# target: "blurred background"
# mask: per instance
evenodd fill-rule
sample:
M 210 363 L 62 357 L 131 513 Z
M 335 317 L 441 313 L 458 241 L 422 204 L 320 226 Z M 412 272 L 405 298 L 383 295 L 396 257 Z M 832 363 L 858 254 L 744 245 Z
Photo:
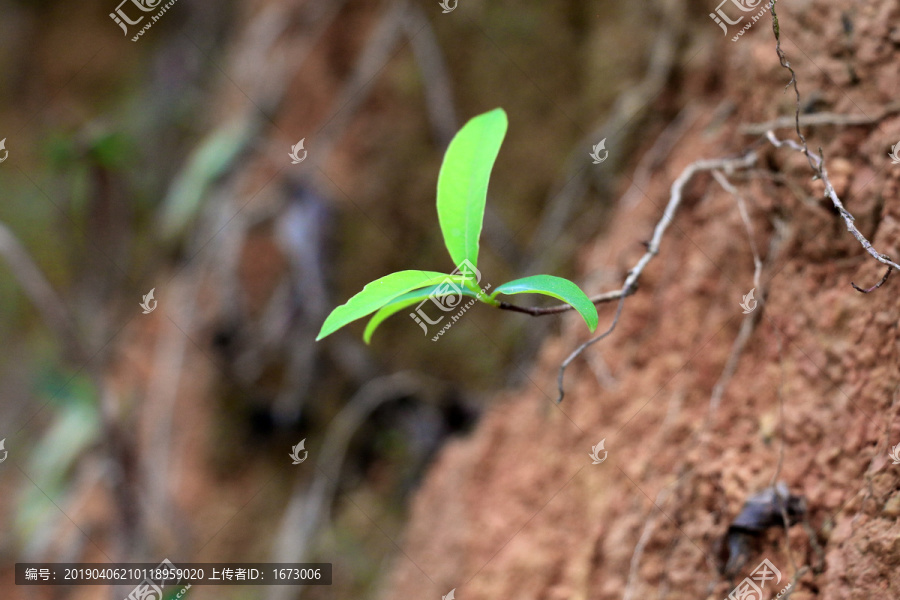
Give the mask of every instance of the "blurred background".
M 479 268 L 493 285 L 528 274 L 547 273 L 572 278 L 591 293 L 615 288 L 632 262 L 612 256 L 604 268 L 585 268 L 582 246 L 605 235 L 613 206 L 638 202 L 619 178 L 650 148 L 661 157 L 702 112 L 715 126 L 735 105 L 715 100 L 716 112 L 688 107 L 700 89 L 716 94 L 716 70 L 694 76 L 690 93 L 682 88 L 686 64 L 702 49 L 704 64 L 721 34 L 709 20 L 710 4 L 668 0 L 646 2 L 455 0 L 444 11 L 437 0 L 179 0 L 139 36 L 147 21 L 122 27 L 110 17 L 118 9 L 136 20 L 139 1 L 0 0 L 0 136 L 9 155 L 0 168 L 0 434 L 9 457 L 0 467 L 0 598 L 124 598 L 130 589 L 14 587 L 14 562 L 213 562 L 332 562 L 334 585 L 308 588 L 194 587 L 187 597 L 233 599 L 376 598 L 397 555 L 413 495 L 442 447 L 470 435 L 498 392 L 525 382 L 542 342 L 571 322 L 572 315 L 535 318 L 476 306 L 436 343 L 403 313 L 387 321 L 365 346 L 360 321 L 316 344 L 313 340 L 328 312 L 378 276 L 402 269 L 452 270 L 437 224 L 435 189 L 440 162 L 449 139 L 469 117 L 499 106 L 509 113 L 510 128 L 491 180 Z M 596 167 L 587 154 L 603 138 L 610 158 Z M 589 365 L 601 382 L 613 377 L 599 355 Z M 302 440 L 309 459 L 295 466 L 288 454 Z M 302 139 L 306 158 L 294 165 L 288 153 Z M 651 230 L 634 229 L 632 255 Z M 554 381 L 539 383 L 552 398 Z
M 275 2 L 179 0 L 134 42 L 145 21 L 124 31 L 111 18 L 116 2 L 1 1 L 0 130 L 10 157 L 0 168 L 0 244 L 0 304 L 2 431 L 10 457 L 0 473 L 4 597 L 105 598 L 124 590 L 12 588 L 12 563 L 28 561 L 322 561 L 336 564 L 333 587 L 306 589 L 306 598 L 370 598 L 395 549 L 385 543 L 402 532 L 407 502 L 434 454 L 450 436 L 464 436 L 476 422 L 492 392 L 521 379 L 540 341 L 559 322 L 475 308 L 437 343 L 401 314 L 389 320 L 365 347 L 359 322 L 316 345 L 313 340 L 326 314 L 372 279 L 402 268 L 452 269 L 438 230 L 434 201 L 437 172 L 448 141 L 466 119 L 500 105 L 510 114 L 510 129 L 493 176 L 482 243 L 482 274 L 496 284 L 529 273 L 575 276 L 574 249 L 601 230 L 625 147 L 640 144 L 630 133 L 665 123 L 665 113 L 648 118 L 644 99 L 609 116 L 621 94 L 644 81 L 650 62 L 660 70 L 675 58 L 675 39 L 653 56 L 656 23 L 664 18 L 665 3 L 572 2 L 548 3 L 461 1 L 457 10 L 443 14 L 438 2 L 284 1 Z M 270 589 L 192 589 L 193 598 L 265 598 Z M 587 171 L 588 151 L 604 136 L 611 154 L 602 171 Z M 292 466 L 288 451 L 303 438 L 311 460 Z M 295 166 L 287 153 L 302 138 L 309 157 Z M 138 305 L 152 288 L 159 308 L 146 316 Z M 127 3 L 118 6 L 134 21 L 144 13 Z

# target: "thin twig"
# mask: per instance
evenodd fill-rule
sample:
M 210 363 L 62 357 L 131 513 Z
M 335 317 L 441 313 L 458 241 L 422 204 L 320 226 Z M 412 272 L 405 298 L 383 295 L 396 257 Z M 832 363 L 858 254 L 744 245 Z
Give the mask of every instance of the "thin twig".
M 763 297 L 760 293 L 760 310 L 745 316 L 738 334 L 734 341 L 728 358 L 721 374 L 713 388 L 710 399 L 708 413 L 708 424 L 713 422 L 725 390 L 728 384 L 736 371 L 743 351 L 753 332 L 762 312 Z
M 781 65 L 791 73 L 791 78 L 785 88 L 793 86 L 796 98 L 796 107 L 794 119 L 796 133 L 801 142 L 800 145 L 791 140 L 778 140 L 772 130 L 766 131 L 766 138 L 777 147 L 786 145 L 804 154 L 810 166 L 825 185 L 825 196 L 829 198 L 842 217 L 846 224 L 847 228 L 868 253 L 881 263 L 893 268 L 900 269 L 900 265 L 894 262 L 886 255 L 877 252 L 869 241 L 856 227 L 854 223 L 855 219 L 851 213 L 847 211 L 834 189 L 829 179 L 822 150 L 820 146 L 818 155 L 812 154 L 800 127 L 800 114 L 801 108 L 800 95 L 795 72 L 788 61 L 780 43 L 780 31 L 774 3 L 770 10 L 773 17 L 773 29 L 776 40 L 776 52 L 779 58 Z M 881 286 L 890 274 L 890 268 L 882 281 L 867 290 L 872 291 Z M 852 284 L 855 289 L 862 292 L 869 293 Z
M 651 177 L 661 166 L 678 142 L 704 112 L 693 106 L 689 106 L 681 110 L 672 122 L 664 129 L 641 159 L 635 170 L 629 187 L 619 200 L 619 205 L 631 209 L 644 195 L 644 191 L 649 185 Z
M 564 360 L 559 369 L 557 382 L 559 395 L 556 401 L 557 404 L 561 403 L 564 397 L 564 393 L 563 380 L 566 368 L 576 358 L 587 348 L 591 345 L 609 336 L 615 329 L 621 315 L 625 300 L 625 296 L 622 296 L 619 301 L 614 318 L 608 329 L 601 334 L 582 344 Z
M 603 123 L 580 140 L 577 150 L 568 159 L 564 179 L 553 186 L 554 193 L 547 202 L 524 254 L 525 258 L 520 264 L 521 272 L 546 272 L 548 266 L 553 264 L 554 254 L 547 251 L 565 237 L 566 228 L 571 224 L 573 217 L 582 206 L 584 197 L 592 183 L 599 190 L 604 202 L 609 204 L 613 197 L 613 192 L 609 185 L 609 173 L 620 171 L 630 154 L 629 141 L 636 139 L 640 127 L 644 125 L 651 110 L 678 64 L 679 47 L 688 30 L 684 0 L 658 3 L 660 26 L 653 37 L 653 46 L 649 49 L 645 74 L 640 82 L 618 95 Z M 605 138 L 607 148 L 614 149 L 602 168 L 593 168 L 585 149 Z
M 565 312 L 573 309 L 572 305 L 564 304 L 556 305 L 548 307 L 523 307 L 506 302 L 501 301 L 498 308 L 527 314 L 534 316 L 541 316 Z M 601 304 L 614 301 L 632 294 L 636 291 L 636 287 L 628 291 L 623 289 L 607 292 L 590 297 L 590 300 L 595 304 Z
M 814 161 L 809 151 L 807 143 L 800 129 L 800 95 L 795 74 L 780 46 L 780 29 L 774 3 L 770 9 L 773 19 L 773 32 L 776 39 L 776 52 L 783 67 L 789 70 L 792 76 L 788 86 L 793 85 L 796 97 L 796 106 L 794 122 L 796 132 L 802 143 L 802 150 L 811 166 L 826 184 L 826 192 L 830 190 L 837 207 L 841 209 L 842 215 L 846 213 L 828 179 L 820 149 L 820 155 L 818 162 Z M 781 441 L 778 461 L 772 479 L 772 485 L 776 485 L 782 469 L 786 450 L 783 388 L 785 379 L 785 372 L 783 356 L 783 343 L 779 330 L 774 327 L 777 343 L 781 376 L 777 392 L 780 415 L 780 435 Z M 788 555 L 795 573 L 789 589 L 783 598 L 788 599 L 795 590 L 795 585 L 809 568 L 804 566 L 798 570 L 789 543 L 789 530 L 790 524 L 786 503 L 784 501 L 781 505 L 781 514 L 785 531 L 785 543 Z M 803 515 L 803 525 L 808 535 L 811 546 L 821 552 L 808 519 L 808 514 Z M 775 134 L 770 129 L 765 136 L 774 144 Z M 852 215 L 847 227 L 855 229 L 852 224 Z M 815 164 L 820 167 L 817 171 Z
M 198 276 L 199 268 L 191 268 L 170 282 L 166 295 L 167 302 L 166 313 L 169 318 L 162 319 L 154 349 L 149 353 L 152 377 L 148 378 L 144 398 L 140 405 L 140 414 L 136 419 L 143 423 L 150 423 L 151 448 L 156 449 L 151 453 L 144 453 L 140 456 L 142 484 L 147 488 L 145 495 L 155 514 L 168 522 L 174 522 L 182 516 L 176 509 L 168 482 L 177 479 L 182 475 L 185 464 L 183 458 L 186 439 L 178 434 L 178 400 L 182 382 L 194 375 L 186 368 L 189 349 L 189 339 L 176 323 L 191 323 L 195 321 L 198 304 L 194 301 L 201 286 L 202 277 Z M 173 528 L 178 536 L 186 536 L 189 530 L 185 527 Z M 194 263 L 198 267 L 203 263 Z
M 742 220 L 747 232 L 754 263 L 754 288 L 760 287 L 760 278 L 763 265 L 755 239 L 755 235 L 746 205 L 743 197 L 737 189 L 728 180 L 722 172 L 718 170 L 713 170 L 712 174 L 715 179 L 726 191 L 730 193 L 735 200 Z
M 652 536 L 658 520 L 660 510 L 654 515 L 649 516 L 645 524 L 640 538 L 637 543 L 630 563 L 630 567 L 625 589 L 623 595 L 623 600 L 630 600 L 634 595 L 634 588 L 639 572 L 640 561 L 646 546 Z M 666 500 L 669 492 L 665 488 L 658 493 L 655 503 L 655 507 L 660 507 Z
M 588 366 L 593 373 L 597 381 L 598 385 L 605 389 L 616 389 L 619 384 L 608 365 L 600 355 L 594 354 L 587 359 Z
M 881 287 L 888 279 L 891 273 L 892 273 L 893 267 L 889 266 L 888 267 L 882 279 L 877 283 L 869 288 L 864 289 L 858 286 L 853 282 L 851 282 L 851 286 L 858 291 L 862 293 L 867 294 Z
M 687 166 L 681 174 L 672 184 L 670 198 L 662 219 L 656 225 L 653 236 L 647 246 L 647 250 L 627 277 L 622 289 L 623 297 L 629 295 L 636 287 L 639 278 L 649 262 L 658 254 L 663 235 L 670 225 L 682 200 L 683 189 L 692 178 L 699 172 L 718 170 L 724 170 L 730 172 L 735 169 L 747 168 L 755 164 L 757 157 L 756 152 L 751 152 L 740 158 L 734 158 L 699 160 Z
M 406 44 L 401 42 L 404 32 L 404 18 L 406 10 L 406 2 L 399 1 L 390 4 L 383 12 L 373 31 L 369 36 L 357 62 L 333 104 L 338 107 L 330 119 L 316 131 L 316 151 L 310 157 L 316 165 L 325 165 L 354 115 L 369 96 L 369 92 L 376 77 L 388 63 Z
M 851 521 L 851 533 L 855 534 L 855 525 L 858 519 L 864 514 L 866 503 L 874 496 L 873 479 L 873 475 L 876 471 L 875 464 L 883 461 L 883 455 L 881 454 L 891 448 L 890 429 L 891 421 L 896 412 L 895 407 L 897 407 L 900 399 L 900 387 L 896 387 L 894 391 L 893 398 L 889 411 L 889 415 L 885 422 L 885 436 L 883 440 L 886 444 L 886 447 L 882 447 L 882 441 L 878 441 L 865 473 L 866 485 L 865 484 L 866 491 L 860 503 L 860 509 Z
M 569 364 L 591 345 L 610 335 L 617 325 L 625 299 L 636 291 L 639 278 L 648 264 L 658 253 L 663 236 L 673 220 L 682 200 L 684 186 L 699 172 L 721 170 L 729 173 L 736 169 L 748 168 L 757 162 L 756 152 L 751 152 L 740 158 L 730 158 L 699 160 L 687 166 L 671 186 L 670 198 L 662 217 L 655 227 L 652 238 L 647 244 L 647 250 L 629 272 L 621 289 L 607 294 L 610 299 L 619 298 L 619 303 L 613 322 L 605 332 L 581 345 L 563 361 L 560 367 L 557 381 L 559 394 L 557 403 L 561 402 L 564 396 L 563 381 L 565 371 Z M 535 314 L 526 309 L 520 311 L 521 307 L 506 309 Z M 565 310 L 572 309 L 568 306 Z
M 784 400 L 784 386 L 786 377 L 783 352 L 783 342 L 781 333 L 777 327 L 773 327 L 773 331 L 776 338 L 777 351 L 779 359 L 780 378 L 776 393 L 779 406 L 779 427 L 780 438 L 779 455 L 775 470 L 769 485 L 775 487 L 780 476 L 784 461 L 786 448 L 785 435 Z M 786 531 L 789 525 L 786 513 L 783 515 Z
M 0 255 L 6 262 L 10 270 L 40 314 L 48 328 L 55 334 L 63 345 L 74 354 L 74 358 L 80 361 L 86 361 L 90 356 L 76 334 L 72 318 L 66 306 L 30 255 L 12 231 L 4 224 L 0 222 Z
M 779 59 L 781 66 L 790 72 L 791 78 L 785 86 L 785 91 L 792 85 L 795 93 L 795 109 L 794 122 L 795 130 L 802 144 L 803 148 L 802 152 L 806 155 L 811 167 L 815 170 L 805 137 L 802 132 L 800 126 L 801 98 L 794 69 L 790 65 L 783 50 L 782 51 L 780 40 L 780 28 L 774 2 L 770 9 L 773 20 L 773 30 L 776 41 L 776 53 Z M 766 132 L 768 136 L 772 132 Z
M 856 227 L 854 223 L 855 219 L 851 213 L 847 211 L 831 184 L 820 148 L 819 155 L 811 154 L 805 144 L 798 144 L 792 140 L 779 140 L 772 131 L 768 131 L 766 138 L 777 147 L 787 146 L 807 156 L 810 163 L 818 178 L 822 180 L 825 185 L 825 197 L 829 198 L 845 222 L 848 230 L 857 240 L 867 252 L 879 262 L 891 268 L 900 269 L 900 265 L 892 261 L 887 255 L 877 252 L 869 241 Z M 882 284 L 878 284 L 871 289 L 876 289 Z
M 458 122 L 453 97 L 453 91 L 447 66 L 437 38 L 423 9 L 415 3 L 409 3 L 403 19 L 403 28 L 410 41 L 411 47 L 421 74 L 428 116 L 435 139 L 442 148 L 448 146 L 458 128 Z
M 766 292 L 761 285 L 761 275 L 763 264 L 754 237 L 754 233 L 744 201 L 740 193 L 719 170 L 713 170 L 712 175 L 723 188 L 735 198 L 743 222 L 749 238 L 754 264 L 754 288 L 759 294 L 759 310 L 754 311 L 745 317 L 722 372 L 711 393 L 707 423 L 712 424 L 727 386 L 737 369 L 739 361 L 744 349 L 760 319 L 765 301 Z M 774 249 L 770 249 L 769 257 L 774 256 Z
M 780 597 L 780 600 L 787 600 L 793 593 L 796 589 L 796 585 L 801 577 L 809 570 L 809 566 L 805 566 L 796 571 L 788 590 L 786 591 L 784 595 Z
M 900 102 L 895 102 L 887 105 L 874 117 L 863 115 L 852 115 L 825 112 L 801 116 L 799 120 L 801 126 L 811 127 L 828 125 L 841 126 L 855 126 L 875 124 L 900 111 Z M 770 130 L 790 128 L 795 126 L 795 117 L 785 116 L 767 122 L 748 124 L 740 128 L 741 133 L 748 135 L 764 135 Z
M 778 481 L 780 477 L 784 462 L 786 451 L 784 404 L 784 386 L 786 377 L 783 352 L 783 342 L 781 334 L 776 326 L 773 330 L 776 338 L 780 370 L 780 378 L 776 393 L 779 407 L 779 434 L 780 439 L 778 460 L 770 484 L 779 495 Z M 779 504 L 785 535 L 785 549 L 795 574 L 799 572 L 790 543 L 789 532 L 791 525 L 788 513 L 788 495 Z M 803 520 L 808 518 L 805 509 L 805 499 Z M 803 569 L 808 568 L 804 565 Z
M 273 562 L 302 562 L 307 559 L 316 534 L 330 519 L 330 508 L 337 490 L 343 463 L 352 437 L 373 411 L 386 402 L 414 394 L 421 394 L 434 398 L 441 388 L 439 382 L 412 372 L 399 372 L 371 380 L 358 391 L 333 419 L 325 433 L 316 464 L 316 471 L 311 485 L 307 486 L 304 480 L 298 481 L 294 488 L 289 504 L 282 518 L 280 532 L 273 544 L 272 557 Z M 291 591 L 286 587 L 274 586 L 267 596 L 267 600 L 283 600 L 300 597 L 300 590 Z

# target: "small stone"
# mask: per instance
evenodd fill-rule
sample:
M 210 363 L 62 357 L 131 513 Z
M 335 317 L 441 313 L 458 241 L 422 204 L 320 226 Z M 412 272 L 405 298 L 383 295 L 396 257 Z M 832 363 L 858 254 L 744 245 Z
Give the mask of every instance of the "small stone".
M 895 493 L 887 502 L 884 507 L 882 511 L 883 515 L 893 518 L 900 516 L 900 493 Z

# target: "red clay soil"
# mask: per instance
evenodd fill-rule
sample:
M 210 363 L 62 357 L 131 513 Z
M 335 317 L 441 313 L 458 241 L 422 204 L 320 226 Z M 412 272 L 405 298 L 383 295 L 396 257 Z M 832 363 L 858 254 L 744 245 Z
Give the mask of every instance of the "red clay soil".
M 707 174 L 698 175 L 686 188 L 685 202 L 612 336 L 591 348 L 568 372 L 566 399 L 554 406 L 556 370 L 563 358 L 587 336 L 579 317 L 567 314 L 562 335 L 546 342 L 523 387 L 501 394 L 471 436 L 444 448 L 411 505 L 412 516 L 382 598 L 438 598 L 453 589 L 460 600 L 514 599 L 722 598 L 765 557 L 781 571 L 781 582 L 767 585 L 762 598 L 773 598 L 804 566 L 808 567 L 792 585 L 792 599 L 900 598 L 900 468 L 887 457 L 890 447 L 900 442 L 897 310 L 899 278 L 866 296 L 851 289 L 850 281 L 868 287 L 881 279 L 884 270 L 865 253 L 827 202 L 803 155 L 761 143 L 761 168 L 751 177 L 731 176 L 747 203 L 762 259 L 765 303 L 715 417 L 709 422 L 711 396 L 745 317 L 738 303 L 754 285 L 751 246 L 735 200 Z M 619 207 L 607 232 L 582 251 L 582 273 L 626 272 L 642 253 L 678 173 L 696 159 L 738 155 L 757 138 L 740 134 L 739 126 L 792 114 L 793 92 L 781 93 L 790 75 L 778 64 L 768 15 L 736 42 L 695 43 L 680 94 L 703 99 L 701 117 L 655 174 L 639 205 Z M 899 96 L 900 5 L 890 1 L 855 2 L 846 14 L 829 2 L 778 3 L 784 49 L 797 74 L 804 99 L 818 98 L 817 111 L 874 117 Z M 900 165 L 892 165 L 887 153 L 900 139 L 900 114 L 863 126 L 822 126 L 806 130 L 812 149 L 822 146 L 836 190 L 878 251 L 900 258 Z M 778 478 L 807 499 L 809 523 L 824 554 L 820 555 L 802 525 L 791 527 L 787 547 L 783 528 L 768 531 L 734 583 L 717 574 L 717 544 L 746 499 Z M 604 438 L 609 459 L 593 466 L 587 453 Z M 601 331 L 612 320 L 614 306 L 601 308 Z M 619 280 L 607 278 L 589 292 L 612 289 Z M 773 252 L 770 244 L 780 227 L 783 240 Z M 612 377 L 600 376 L 604 361 Z

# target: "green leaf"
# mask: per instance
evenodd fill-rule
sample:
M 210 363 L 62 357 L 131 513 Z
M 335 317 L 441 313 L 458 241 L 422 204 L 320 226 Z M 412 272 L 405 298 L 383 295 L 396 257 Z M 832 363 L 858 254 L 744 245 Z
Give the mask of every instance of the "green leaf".
M 537 293 L 553 297 L 570 305 L 583 317 L 591 332 L 595 330 L 598 324 L 598 315 L 596 307 L 589 298 L 577 285 L 570 281 L 559 277 L 548 275 L 535 275 L 512 281 L 499 286 L 491 295 L 491 299 L 501 294 Z
M 378 326 L 389 317 L 406 308 L 427 299 L 440 289 L 442 285 L 434 285 L 422 289 L 413 291 L 400 295 L 378 310 L 369 321 L 365 330 L 363 338 L 366 344 L 369 344 L 374 333 Z M 478 294 L 470 289 L 466 288 L 457 288 L 462 295 L 477 298 Z M 435 297 L 443 297 L 457 295 L 456 293 L 451 293 L 447 294 L 439 294 Z M 488 297 L 483 295 L 485 299 Z
M 135 155 L 135 144 L 133 140 L 126 135 L 119 132 L 112 132 L 100 134 L 92 141 L 89 150 L 90 154 L 99 166 L 112 170 L 121 169 L 127 162 L 125 157 L 130 157 Z
M 177 176 L 161 206 L 160 225 L 164 239 L 173 239 L 184 232 L 188 225 L 197 217 L 205 197 L 214 183 L 227 172 L 244 149 L 254 133 L 252 126 L 242 120 L 220 127 L 206 137 L 188 159 L 187 164 Z
M 374 312 L 399 296 L 413 290 L 443 282 L 449 277 L 461 281 L 462 277 L 430 271 L 407 270 L 390 274 L 369 283 L 363 289 L 344 304 L 334 309 L 326 319 L 316 339 L 318 341 L 353 321 Z
M 27 465 L 24 470 L 35 485 L 31 486 L 20 495 L 15 514 L 15 527 L 23 540 L 34 540 L 47 530 L 45 526 L 58 510 L 50 498 L 61 497 L 70 492 L 73 486 L 72 473 L 83 453 L 103 439 L 97 388 L 88 376 L 81 373 L 72 375 L 67 371 L 48 370 L 38 376 L 38 388 L 41 399 L 46 399 L 49 410 L 41 435 L 27 450 L 23 447 L 7 444 L 8 452 Z
M 437 207 L 439 220 L 445 244 L 456 267 L 466 260 L 477 267 L 479 243 L 490 175 L 506 132 L 508 122 L 506 114 L 501 107 L 473 118 L 455 135 L 447 150 L 439 174 L 437 190 Z

